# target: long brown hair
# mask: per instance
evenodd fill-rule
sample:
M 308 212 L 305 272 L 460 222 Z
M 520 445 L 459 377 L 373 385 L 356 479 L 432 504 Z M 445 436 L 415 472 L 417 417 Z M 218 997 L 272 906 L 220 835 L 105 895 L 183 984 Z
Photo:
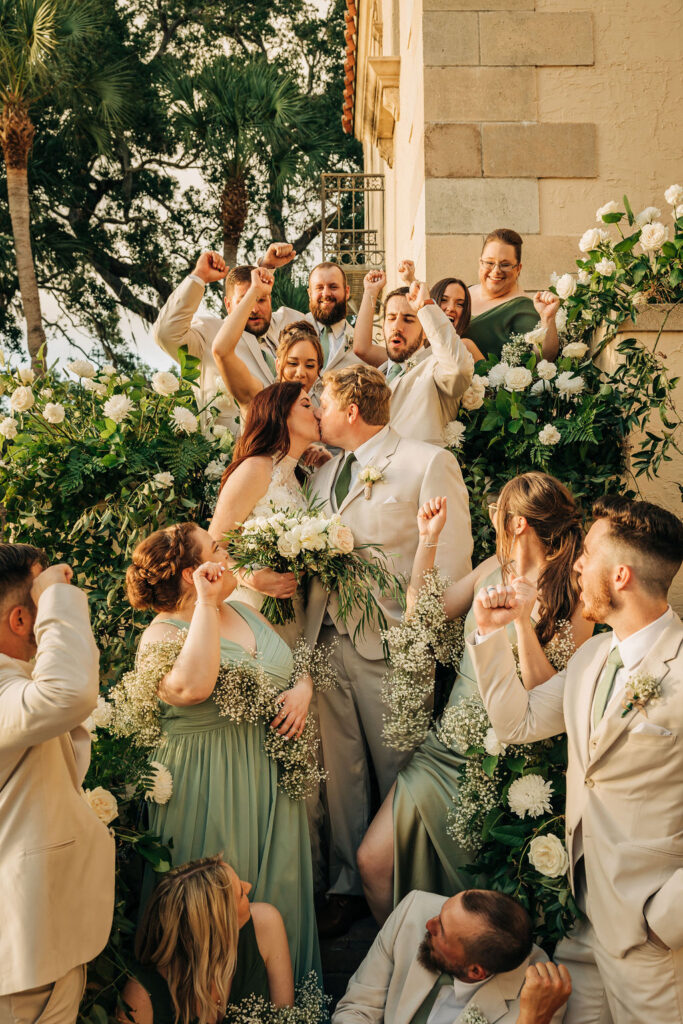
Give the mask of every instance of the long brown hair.
M 463 333 L 469 325 L 471 317 L 471 298 L 468 288 L 462 280 L 451 277 L 440 279 L 430 288 L 430 296 L 438 306 L 443 299 L 446 289 L 453 284 L 460 286 L 463 290 L 465 298 L 462 310 L 458 321 L 455 326 L 458 333 L 461 337 Z
M 497 502 L 497 554 L 503 568 L 504 579 L 510 575 L 510 555 L 514 538 L 508 528 L 509 516 L 523 516 L 534 530 L 545 550 L 546 565 L 537 579 L 541 613 L 535 630 L 541 644 L 546 645 L 557 631 L 557 623 L 561 620 L 569 620 L 574 612 L 579 600 L 580 589 L 572 567 L 581 552 L 583 541 L 582 515 L 569 490 L 557 479 L 545 473 L 532 471 L 513 478 L 503 487 Z
M 271 384 L 255 395 L 250 402 L 242 434 L 236 443 L 231 463 L 224 472 L 221 480 L 220 491 L 232 474 L 246 459 L 255 456 L 279 454 L 282 459 L 287 455 L 290 445 L 290 438 L 287 420 L 304 387 L 300 382 L 282 381 Z
M 202 1024 L 225 1014 L 236 965 L 239 930 L 236 894 L 228 867 L 219 855 L 194 861 L 170 871 L 162 876 L 147 905 L 141 927 L 136 940 L 136 954 L 142 965 L 153 966 L 165 978 L 172 998 L 177 1022 L 188 1024 L 195 1020 Z M 213 994 L 214 987 L 218 996 L 217 1001 Z

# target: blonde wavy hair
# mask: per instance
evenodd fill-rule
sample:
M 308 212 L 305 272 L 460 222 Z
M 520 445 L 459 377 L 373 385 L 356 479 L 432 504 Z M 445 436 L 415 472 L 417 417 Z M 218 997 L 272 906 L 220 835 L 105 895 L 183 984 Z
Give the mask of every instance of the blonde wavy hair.
M 383 374 L 378 369 L 359 363 L 324 373 L 323 384 L 330 388 L 338 407 L 343 410 L 355 403 L 364 422 L 369 425 L 385 426 L 389 421 L 390 411 L 391 391 Z
M 236 895 L 229 869 L 220 855 L 194 861 L 170 871 L 161 878 L 146 908 L 142 925 L 136 940 L 136 955 L 141 964 L 154 967 L 166 980 L 179 1024 L 189 1024 L 195 1020 L 202 1024 L 222 1018 L 226 1013 L 232 979 L 236 968 L 239 933 Z

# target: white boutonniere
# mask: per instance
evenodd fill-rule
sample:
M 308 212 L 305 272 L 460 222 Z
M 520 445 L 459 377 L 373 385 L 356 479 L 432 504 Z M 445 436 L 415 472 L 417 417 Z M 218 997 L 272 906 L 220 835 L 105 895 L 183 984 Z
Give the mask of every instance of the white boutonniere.
M 383 474 L 376 467 L 368 466 L 361 470 L 359 477 L 360 482 L 364 484 L 364 496 L 367 501 L 371 498 L 372 488 L 374 484 L 384 479 Z
M 412 357 L 404 362 L 405 369 L 407 373 L 414 368 L 417 364 L 417 358 Z
M 621 717 L 625 717 L 635 707 L 648 717 L 643 708 L 648 701 L 655 700 L 661 696 L 661 682 L 653 676 L 638 672 L 628 678 L 622 703 L 623 710 Z
M 465 1010 L 463 1014 L 458 1019 L 457 1024 L 490 1024 L 488 1017 L 475 1005 Z

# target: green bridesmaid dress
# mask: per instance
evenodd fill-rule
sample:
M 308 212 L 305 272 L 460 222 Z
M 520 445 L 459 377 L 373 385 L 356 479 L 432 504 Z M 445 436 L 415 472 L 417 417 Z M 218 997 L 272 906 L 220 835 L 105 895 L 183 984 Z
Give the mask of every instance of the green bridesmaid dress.
M 503 345 L 507 343 L 513 334 L 523 334 L 536 328 L 540 323 L 540 318 L 530 298 L 526 296 L 516 296 L 516 297 L 496 305 L 473 317 L 465 332 L 467 337 L 475 343 L 486 359 L 493 355 L 500 358 Z
M 212 697 L 199 704 L 177 707 L 160 702 L 162 738 L 151 757 L 168 768 L 173 778 L 173 793 L 167 804 L 150 804 L 150 828 L 166 841 L 172 840 L 173 864 L 180 865 L 199 858 L 220 854 L 251 887 L 250 900 L 271 903 L 279 909 L 286 928 L 296 983 L 312 970 L 322 977 L 314 907 L 312 865 L 305 801 L 292 801 L 277 785 L 277 766 L 264 752 L 265 724 L 235 723 L 220 715 Z M 293 667 L 292 652 L 286 643 L 248 605 L 230 603 L 253 631 L 260 666 L 285 689 Z M 235 663 L 252 660 L 252 655 L 238 644 L 221 639 L 222 659 Z M 163 620 L 185 630 L 189 624 L 170 618 Z
M 463 851 L 447 832 L 448 817 L 458 793 L 458 769 L 465 759 L 438 739 L 433 728 L 414 753 L 407 765 L 399 772 L 393 803 L 394 857 L 394 907 L 413 889 L 449 896 L 472 886 L 474 881 L 462 868 L 473 860 L 471 852 Z M 478 685 L 468 648 L 466 646 L 446 707 L 456 706 L 463 699 L 478 694 Z M 477 627 L 471 608 L 465 620 L 465 637 Z M 498 567 L 481 585 L 501 582 L 501 572 Z

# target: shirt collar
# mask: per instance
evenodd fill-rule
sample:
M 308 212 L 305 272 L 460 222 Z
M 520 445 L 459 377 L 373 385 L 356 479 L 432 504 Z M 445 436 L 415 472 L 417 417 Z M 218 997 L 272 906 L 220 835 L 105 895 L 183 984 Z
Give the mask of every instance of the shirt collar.
M 357 462 L 362 466 L 367 466 L 371 461 L 374 456 L 382 447 L 389 431 L 389 425 L 387 425 L 361 445 L 354 451 Z
M 663 615 L 620 642 L 613 631 L 611 649 L 617 646 L 624 666 L 627 670 L 635 668 L 652 648 L 659 637 L 664 631 L 668 624 L 671 614 L 671 607 L 669 606 Z
M 322 332 L 323 328 L 327 328 L 328 332 L 332 334 L 336 340 L 346 329 L 346 320 L 341 320 L 334 324 L 330 325 L 325 325 L 315 319 L 315 325 L 319 334 Z

